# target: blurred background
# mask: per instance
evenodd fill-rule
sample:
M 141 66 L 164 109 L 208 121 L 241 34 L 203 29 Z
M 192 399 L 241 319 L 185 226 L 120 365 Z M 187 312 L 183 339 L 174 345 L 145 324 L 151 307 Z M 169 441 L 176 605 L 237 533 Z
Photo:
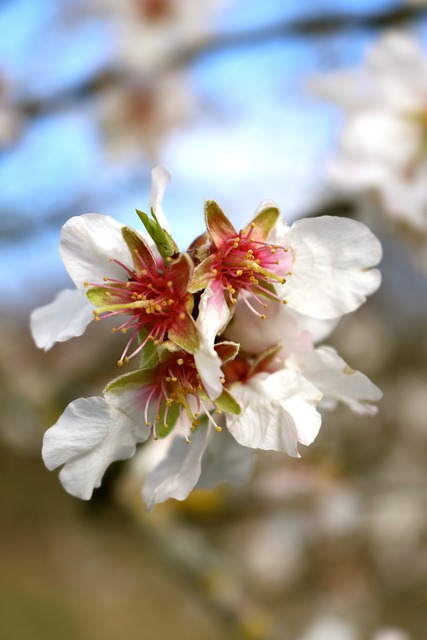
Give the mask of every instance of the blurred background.
M 416 259 L 408 236 L 377 207 L 360 207 L 358 196 L 344 194 L 328 182 L 324 168 L 334 154 L 344 118 L 341 111 L 309 90 L 314 77 L 361 64 L 369 47 L 388 29 L 412 32 L 424 48 L 427 43 L 427 7 L 422 3 L 385 0 L 308 0 L 304 2 L 219 0 L 1 0 L 0 5 L 0 493 L 0 638 L 7 640 L 112 640 L 126 634 L 128 640 L 198 639 L 299 640 L 424 640 L 427 636 L 427 274 Z M 383 286 L 363 308 L 343 319 L 329 341 L 353 368 L 362 370 L 385 392 L 376 417 L 360 417 L 343 408 L 325 416 L 319 439 L 296 460 L 274 453 L 259 455 L 255 478 L 246 486 L 194 492 L 185 503 L 170 501 L 147 513 L 140 497 L 139 462 L 113 465 L 91 503 L 83 503 L 63 492 L 55 473 L 45 470 L 40 455 L 42 436 L 73 398 L 98 394 L 114 374 L 116 347 L 104 323 L 93 323 L 82 338 L 58 345 L 47 354 L 36 351 L 28 330 L 28 314 L 70 283 L 58 253 L 59 229 L 70 216 L 88 212 L 105 213 L 137 228 L 136 207 L 147 211 L 151 168 L 161 162 L 174 175 L 163 202 L 176 242 L 184 249 L 203 228 L 203 201 L 215 198 L 237 226 L 248 221 L 262 199 L 275 199 L 287 221 L 324 213 L 360 217 L 381 238 L 384 247 Z

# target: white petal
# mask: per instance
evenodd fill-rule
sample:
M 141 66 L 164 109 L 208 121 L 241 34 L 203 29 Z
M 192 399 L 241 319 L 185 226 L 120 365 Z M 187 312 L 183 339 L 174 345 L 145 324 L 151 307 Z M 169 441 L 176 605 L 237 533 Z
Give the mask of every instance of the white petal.
M 299 457 L 297 443 L 310 444 L 316 437 L 321 425 L 321 417 L 315 407 L 321 396 L 317 388 L 294 371 L 282 370 L 273 374 L 257 374 L 245 384 L 233 386 L 232 392 L 243 409 L 240 415 L 227 415 L 227 425 L 231 433 L 240 444 L 254 448 L 283 451 L 294 457 Z
M 212 431 L 206 451 L 203 458 L 202 472 L 198 482 L 195 488 L 210 488 L 224 482 L 236 484 L 242 484 L 248 481 L 252 472 L 255 463 L 256 457 L 255 451 L 250 448 L 241 446 L 229 433 L 227 429 L 219 433 Z
M 266 318 L 263 320 L 252 311 L 242 300 L 238 299 L 233 317 L 225 332 L 224 337 L 240 344 L 241 350 L 253 355 L 258 355 L 269 348 L 277 344 L 281 344 L 283 357 L 296 350 L 311 348 L 312 342 L 310 334 L 306 331 L 300 331 L 297 320 L 286 306 L 278 302 L 269 302 L 269 307 L 265 312 Z
M 214 348 L 215 339 L 219 330 L 228 321 L 230 314 L 222 292 L 215 298 L 210 286 L 208 286 L 200 298 L 198 317 L 196 323 L 201 336 L 201 345 L 198 351 L 194 355 L 195 362 L 203 384 L 210 398 L 214 400 L 221 394 L 223 389 L 221 381 L 223 374 L 221 368 L 221 361 Z
M 209 427 L 201 426 L 192 435 L 190 445 L 182 436 L 174 439 L 167 455 L 153 471 L 147 475 L 142 494 L 149 510 L 154 504 L 163 502 L 170 498 L 185 500 L 196 484 L 201 474 L 201 460 L 207 445 L 207 441 L 209 433 Z
M 287 298 L 289 306 L 306 315 L 322 319 L 335 318 L 358 308 L 379 286 L 381 280 L 380 271 L 371 268 L 380 261 L 382 253 L 381 244 L 365 225 L 352 219 L 329 216 L 299 220 L 289 229 L 280 244 L 285 244 L 292 250 L 294 257 L 292 274 L 280 292 Z
M 30 320 L 30 327 L 36 346 L 47 351 L 57 342 L 64 342 L 71 338 L 82 335 L 88 325 L 93 319 L 93 306 L 81 291 L 77 289 L 72 290 L 66 289 L 57 294 L 55 298 L 51 303 L 36 309 L 31 313 Z
M 45 463 L 50 470 L 64 464 L 59 476 L 66 491 L 75 496 L 86 500 L 90 498 L 94 488 L 99 486 L 106 469 L 113 461 L 126 459 L 134 455 L 137 443 L 145 440 L 149 433 L 148 429 L 140 427 L 133 422 L 122 412 L 114 408 L 102 397 L 78 398 L 68 406 L 55 425 L 45 432 L 42 455 Z
M 126 281 L 127 277 L 125 270 L 110 259 L 115 259 L 125 264 L 128 268 L 133 269 L 132 260 L 129 250 L 123 238 L 121 230 L 124 225 L 119 223 L 111 217 L 99 214 L 86 214 L 73 217 L 66 222 L 61 231 L 60 252 L 65 266 L 69 274 L 78 288 L 85 291 L 85 281 L 93 284 L 102 283 L 104 276 Z
M 301 333 L 306 332 L 311 336 L 312 343 L 315 344 L 323 340 L 331 334 L 339 322 L 340 318 L 324 319 L 315 318 L 298 313 L 295 309 L 286 308 L 287 312 L 294 318 L 297 323 L 298 328 Z
M 332 400 L 334 405 L 338 401 L 345 402 L 355 413 L 364 414 L 376 414 L 377 408 L 368 403 L 379 401 L 382 397 L 382 393 L 378 387 L 369 380 L 363 373 L 351 369 L 341 357 L 330 347 L 324 346 L 310 352 L 293 356 L 287 361 L 288 366 L 296 366 L 298 370 L 324 394 L 324 400 L 327 404 Z
M 170 172 L 162 165 L 158 165 L 152 169 L 151 178 L 150 204 L 150 208 L 152 208 L 161 226 L 169 232 L 169 225 L 167 219 L 161 206 L 165 189 L 171 178 Z

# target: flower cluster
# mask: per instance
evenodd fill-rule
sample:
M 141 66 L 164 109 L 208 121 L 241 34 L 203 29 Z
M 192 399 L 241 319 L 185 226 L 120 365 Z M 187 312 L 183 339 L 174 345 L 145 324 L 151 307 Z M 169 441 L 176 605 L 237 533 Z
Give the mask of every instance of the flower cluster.
M 36 345 L 47 350 L 55 343 L 82 334 L 92 319 L 114 318 L 114 333 L 125 334 L 117 363 L 124 367 L 131 361 L 137 366 L 109 383 L 100 397 L 80 398 L 72 402 L 44 436 L 43 459 L 50 470 L 62 465 L 60 479 L 67 492 L 88 500 L 111 462 L 133 456 L 138 444 L 151 439 L 146 450 L 156 447 L 156 466 L 147 474 L 142 495 L 149 507 L 168 498 L 185 499 L 195 486 L 211 486 L 221 481 L 244 482 L 253 466 L 255 448 L 280 451 L 298 457 L 298 443 L 310 445 L 321 427 L 320 407 L 332 407 L 340 400 L 359 413 L 372 414 L 382 393 L 365 375 L 350 368 L 332 348 L 314 346 L 332 330 L 341 316 L 359 307 L 380 284 L 380 273 L 374 268 L 381 258 L 381 244 L 362 222 L 329 216 L 298 221 L 288 227 L 273 202 L 264 202 L 248 225 L 238 231 L 214 201 L 205 202 L 206 232 L 181 253 L 170 235 L 160 201 L 170 174 L 162 167 L 156 167 L 152 173 L 151 216 L 137 210 L 146 232 L 142 234 L 103 215 L 88 214 L 72 218 L 62 227 L 60 250 L 65 265 L 77 288 L 60 292 L 53 302 L 34 311 L 30 321 Z

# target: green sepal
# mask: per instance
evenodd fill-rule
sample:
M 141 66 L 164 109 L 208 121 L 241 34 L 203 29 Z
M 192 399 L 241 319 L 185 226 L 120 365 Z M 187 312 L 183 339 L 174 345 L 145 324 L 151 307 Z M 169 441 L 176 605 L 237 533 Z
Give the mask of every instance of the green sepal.
M 232 394 L 225 388 L 222 393 L 217 399 L 216 397 L 215 403 L 218 407 L 220 409 L 229 413 L 232 413 L 237 415 L 241 413 L 241 408 L 239 404 Z
M 249 378 L 259 372 L 266 371 L 268 367 L 273 361 L 283 346 L 280 343 L 268 349 L 259 355 L 255 360 L 251 366 L 248 372 L 247 377 Z
M 179 406 L 175 403 L 170 406 L 167 413 L 166 420 L 164 420 L 164 416 L 167 404 L 163 403 L 160 409 L 160 417 L 156 424 L 156 433 L 159 438 L 163 438 L 167 436 L 173 429 L 176 423 L 177 419 L 179 415 Z
M 151 211 L 152 219 L 145 213 L 137 209 L 136 212 L 148 233 L 153 240 L 161 256 L 165 260 L 179 253 L 179 249 L 170 234 L 164 229 L 162 227 L 158 221 L 153 209 Z
M 156 275 L 157 273 L 157 266 L 155 258 L 151 250 L 145 242 L 134 229 L 125 226 L 120 230 L 131 254 L 135 271 L 138 276 L 139 276 L 143 273 L 144 269 L 149 270 L 151 274 Z
M 244 230 L 244 232 L 249 232 L 251 225 L 253 229 L 251 234 L 251 238 L 257 241 L 266 242 L 270 234 L 277 222 L 280 216 L 280 210 L 275 206 L 268 206 L 260 211 Z
M 95 307 L 107 307 L 118 302 L 123 302 L 123 299 L 121 297 L 115 298 L 114 294 L 111 290 L 101 286 L 94 286 L 86 290 L 86 296 Z M 118 291 L 124 286 L 119 284 L 115 285 L 114 284 L 110 286 L 116 286 Z
M 158 365 L 159 361 L 159 349 L 153 340 L 148 340 L 142 350 L 142 354 L 140 360 L 140 369 L 153 369 Z M 142 343 L 146 339 L 149 332 L 145 329 L 141 329 L 138 334 L 139 342 Z
M 212 270 L 214 267 L 216 260 L 216 256 L 212 254 L 196 266 L 188 286 L 188 291 L 192 293 L 196 293 L 198 291 L 206 289 L 209 283 L 213 277 Z
M 256 288 L 256 285 L 254 283 L 254 289 L 255 287 L 258 295 L 262 295 L 263 297 L 276 303 L 280 302 L 277 298 L 277 292 L 273 284 L 267 281 L 262 281 L 262 288 Z M 256 265 L 251 267 L 256 274 Z
M 226 241 L 238 235 L 236 230 L 217 203 L 212 200 L 207 200 L 205 203 L 205 219 L 207 228 L 211 238 L 217 248 L 221 247 Z
M 104 390 L 104 394 L 105 393 L 119 389 L 124 389 L 130 385 L 136 385 L 140 387 L 146 386 L 152 383 L 154 378 L 153 377 L 152 369 L 138 369 L 138 370 L 127 373 L 120 376 L 111 381 Z
M 240 344 L 230 341 L 222 341 L 214 345 L 214 348 L 221 360 L 222 364 L 224 364 L 232 360 L 236 357 L 238 353 L 240 348 Z
M 182 319 L 179 315 L 175 317 L 168 330 L 168 338 L 186 352 L 194 354 L 200 348 L 201 340 L 200 334 L 195 321 L 186 308 L 182 313 Z

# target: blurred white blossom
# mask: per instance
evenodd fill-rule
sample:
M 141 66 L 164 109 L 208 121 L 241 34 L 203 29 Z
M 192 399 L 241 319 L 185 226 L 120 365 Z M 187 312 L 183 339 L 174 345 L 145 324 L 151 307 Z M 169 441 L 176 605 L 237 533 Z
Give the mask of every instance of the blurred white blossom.
M 313 91 L 337 103 L 343 110 L 346 117 L 336 156 L 327 169 L 329 177 L 339 188 L 355 194 L 371 190 L 379 194 L 384 210 L 394 219 L 427 236 L 427 57 L 421 45 L 411 35 L 397 32 L 387 32 L 370 49 L 363 64 L 353 70 L 341 71 L 313 80 L 311 84 Z

